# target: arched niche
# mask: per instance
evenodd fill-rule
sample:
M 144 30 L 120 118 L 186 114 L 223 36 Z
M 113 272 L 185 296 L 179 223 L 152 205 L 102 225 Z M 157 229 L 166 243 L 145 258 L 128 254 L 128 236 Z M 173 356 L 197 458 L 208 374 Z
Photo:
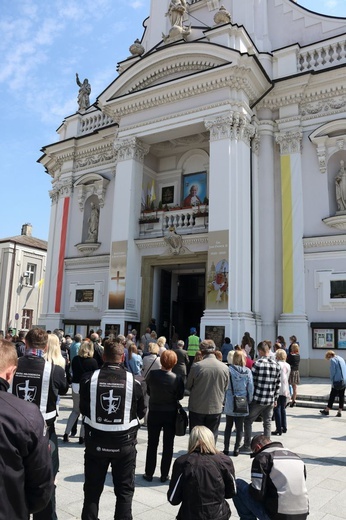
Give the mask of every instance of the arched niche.
M 320 170 L 321 174 L 327 174 L 328 178 L 327 182 L 330 213 L 330 217 L 323 219 L 323 222 L 330 227 L 341 229 L 346 229 L 346 210 L 340 209 L 337 200 L 336 179 L 339 178 L 342 160 L 346 166 L 346 119 L 340 119 L 324 124 L 312 133 L 309 138 L 316 147 Z M 346 178 L 342 182 L 346 200 Z
M 96 195 L 98 203 L 97 204 L 99 208 L 104 206 L 105 202 L 105 198 L 107 187 L 109 183 L 108 179 L 98 174 L 94 173 L 88 173 L 79 178 L 75 183 L 74 187 L 78 197 L 78 203 L 81 211 L 84 211 L 85 201 L 92 195 Z

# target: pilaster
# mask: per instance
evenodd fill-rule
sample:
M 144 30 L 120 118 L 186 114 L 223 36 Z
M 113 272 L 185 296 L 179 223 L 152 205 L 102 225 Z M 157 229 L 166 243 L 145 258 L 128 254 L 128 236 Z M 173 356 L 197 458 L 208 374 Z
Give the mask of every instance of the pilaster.
M 114 146 L 117 156 L 114 193 L 111 238 L 110 273 L 109 287 L 108 310 L 102 318 L 102 327 L 106 323 L 120 324 L 120 330 L 124 331 L 125 321 L 139 322 L 140 318 L 140 255 L 135 243 L 138 233 L 144 157 L 149 152 L 149 146 L 134 137 L 123 139 L 116 139 Z
M 250 121 L 248 114 L 240 109 L 207 119 L 204 124 L 210 132 L 209 216 L 207 287 L 207 300 L 206 309 L 201 322 L 202 335 L 207 325 L 225 326 L 225 333 L 237 343 L 245 330 L 254 331 L 254 322 L 251 307 L 251 287 L 252 283 L 251 266 L 251 201 L 250 190 L 251 186 L 250 175 L 250 140 L 256 131 Z
M 278 322 L 278 333 L 288 339 L 293 334 L 299 339 L 302 348 L 301 353 L 303 358 L 308 358 L 308 326 L 305 303 L 305 284 L 303 238 L 304 227 L 303 208 L 302 165 L 301 161 L 302 139 L 302 131 L 300 127 L 282 130 L 276 134 L 276 140 L 280 148 L 281 180 L 282 233 L 282 313 Z

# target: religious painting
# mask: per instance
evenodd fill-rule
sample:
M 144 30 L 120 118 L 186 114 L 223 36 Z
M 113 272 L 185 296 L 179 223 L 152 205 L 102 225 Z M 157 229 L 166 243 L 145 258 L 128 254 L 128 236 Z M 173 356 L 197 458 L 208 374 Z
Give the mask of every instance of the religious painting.
M 161 200 L 163 205 L 168 204 L 174 203 L 174 186 L 167 186 L 162 188 L 162 193 Z
M 222 346 L 224 341 L 225 335 L 225 327 L 223 326 L 206 326 L 205 329 L 205 338 L 213 340 L 215 344 L 218 349 L 221 349 Z
M 204 203 L 204 200 L 207 195 L 207 176 L 206 172 L 202 172 L 198 173 L 190 174 L 183 176 L 183 190 L 182 188 L 183 199 L 182 206 L 184 207 L 197 206 Z
M 112 335 L 115 337 L 119 335 L 120 333 L 120 324 L 105 324 L 105 336 L 107 337 L 111 335 Z
M 210 232 L 208 238 L 209 245 L 208 250 L 208 265 L 206 281 L 207 289 L 207 309 L 228 309 L 229 279 L 229 261 L 228 242 L 229 234 L 227 230 Z
M 126 275 L 127 249 L 127 241 L 112 242 L 112 245 L 110 267 L 109 302 L 109 309 L 124 309 L 125 301 Z

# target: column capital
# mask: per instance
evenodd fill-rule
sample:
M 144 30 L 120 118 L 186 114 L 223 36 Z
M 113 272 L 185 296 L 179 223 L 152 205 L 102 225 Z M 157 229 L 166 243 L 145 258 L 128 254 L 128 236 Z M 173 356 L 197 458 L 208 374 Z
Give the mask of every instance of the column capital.
M 139 162 L 143 163 L 145 155 L 149 152 L 150 146 L 144 143 L 136 137 L 129 137 L 131 138 L 117 139 L 114 143 L 114 148 L 116 152 L 117 156 L 117 161 L 124 161 L 134 159 Z
M 284 131 L 276 133 L 275 138 L 280 147 L 280 155 L 287 155 L 295 153 L 301 153 L 302 149 L 302 138 L 303 134 L 301 128 L 296 128 L 288 131 Z
M 59 198 L 62 197 L 70 197 L 73 191 L 73 183 L 72 179 L 64 179 L 66 180 L 59 181 L 54 184 L 53 189 L 49 191 L 49 195 L 52 201 L 52 205 L 57 203 Z
M 206 119 L 204 122 L 206 128 L 210 133 L 210 141 L 214 141 L 224 139 L 244 140 L 248 145 L 255 132 L 255 128 L 244 114 L 235 111 L 231 111 L 223 115 L 215 116 L 214 118 Z

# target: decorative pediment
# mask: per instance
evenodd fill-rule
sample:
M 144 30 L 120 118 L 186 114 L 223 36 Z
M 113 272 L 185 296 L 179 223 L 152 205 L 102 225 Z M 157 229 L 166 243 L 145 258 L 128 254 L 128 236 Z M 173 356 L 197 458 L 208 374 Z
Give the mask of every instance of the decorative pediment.
M 125 115 L 148 109 L 156 106 L 175 102 L 193 96 L 224 88 L 230 88 L 245 92 L 251 103 L 260 98 L 269 86 L 268 80 L 263 73 L 254 57 L 223 46 L 204 42 L 195 42 L 191 43 L 180 43 L 155 50 L 130 66 L 101 94 L 96 103 L 102 112 L 119 121 Z
M 146 69 L 134 74 L 132 68 L 128 80 L 112 95 L 110 99 L 115 99 L 121 96 L 142 90 L 149 87 L 165 82 L 173 81 L 179 78 L 200 72 L 206 71 L 227 63 L 226 60 L 216 56 L 198 55 L 191 53 L 186 54 L 186 47 L 184 53 L 172 56 L 167 59 L 165 52 L 161 57 L 161 53 L 155 53 L 155 59 L 153 63 L 148 63 Z
M 92 195 L 97 195 L 100 207 L 103 207 L 105 202 L 105 196 L 109 180 L 98 174 L 94 173 L 90 173 L 82 176 L 78 180 L 74 185 L 75 189 L 78 194 L 78 200 L 79 206 L 81 211 L 83 211 L 86 200 Z

